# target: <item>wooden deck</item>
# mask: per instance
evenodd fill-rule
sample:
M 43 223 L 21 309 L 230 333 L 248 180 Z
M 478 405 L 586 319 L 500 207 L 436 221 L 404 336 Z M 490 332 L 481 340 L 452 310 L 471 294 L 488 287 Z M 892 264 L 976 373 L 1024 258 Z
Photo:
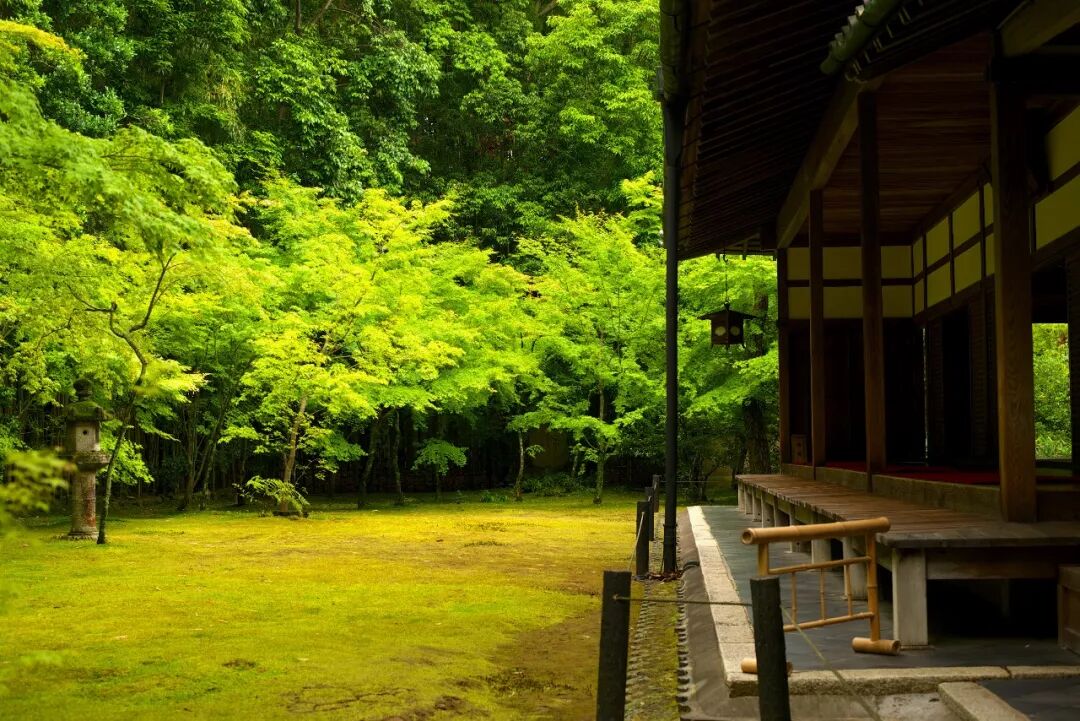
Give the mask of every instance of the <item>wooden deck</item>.
M 764 526 L 851 520 L 885 516 L 891 521 L 891 530 L 876 537 L 886 552 L 878 554 L 880 564 L 893 573 L 894 632 L 905 646 L 922 646 L 928 643 L 926 589 L 928 580 L 954 580 L 1057 579 L 1060 566 L 1080 563 L 1080 522 L 1013 523 L 975 514 L 926 506 L 856 490 L 837 484 L 785 475 L 738 475 L 740 508 Z M 821 557 L 832 553 L 827 541 L 813 548 L 814 561 L 829 560 Z M 863 552 L 850 541 L 845 541 L 844 556 L 857 555 Z
M 1080 523 L 1069 522 L 1019 523 L 1006 522 L 980 515 L 920 505 L 855 490 L 833 483 L 807 480 L 785 475 L 741 475 L 738 480 L 742 487 L 773 496 L 783 506 L 790 506 L 797 516 L 811 514 L 828 521 L 853 520 L 886 516 L 892 523 L 891 531 L 878 536 L 879 543 L 894 548 L 968 548 L 1038 546 L 1080 546 Z M 818 519 L 799 520 L 810 523 Z

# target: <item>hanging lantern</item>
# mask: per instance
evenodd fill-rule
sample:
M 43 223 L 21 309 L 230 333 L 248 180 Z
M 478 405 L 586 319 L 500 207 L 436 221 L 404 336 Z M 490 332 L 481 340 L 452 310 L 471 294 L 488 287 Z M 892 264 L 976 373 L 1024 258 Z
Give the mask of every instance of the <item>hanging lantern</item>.
M 703 315 L 698 319 L 711 321 L 711 337 L 712 345 L 730 346 L 737 344 L 744 344 L 744 334 L 745 320 L 756 318 L 754 316 L 730 309 L 730 303 L 726 303 L 723 310 Z

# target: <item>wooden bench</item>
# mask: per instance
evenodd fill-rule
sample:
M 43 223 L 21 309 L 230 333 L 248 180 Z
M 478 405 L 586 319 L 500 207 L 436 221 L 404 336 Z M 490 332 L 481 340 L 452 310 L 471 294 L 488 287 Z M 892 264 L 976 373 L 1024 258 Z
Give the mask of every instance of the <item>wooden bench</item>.
M 831 483 L 785 475 L 738 475 L 739 508 L 766 526 L 851 520 L 887 516 L 891 522 L 891 530 L 876 537 L 886 552 L 879 554 L 879 563 L 893 574 L 893 634 L 907 648 L 928 645 L 926 589 L 929 580 L 1056 579 L 1060 565 L 1080 562 L 1080 522 L 1008 523 L 981 515 L 919 505 Z M 814 561 L 829 560 L 831 549 L 827 541 L 810 548 Z M 862 551 L 845 543 L 844 557 L 859 555 Z M 853 578 L 857 597 L 861 579 Z

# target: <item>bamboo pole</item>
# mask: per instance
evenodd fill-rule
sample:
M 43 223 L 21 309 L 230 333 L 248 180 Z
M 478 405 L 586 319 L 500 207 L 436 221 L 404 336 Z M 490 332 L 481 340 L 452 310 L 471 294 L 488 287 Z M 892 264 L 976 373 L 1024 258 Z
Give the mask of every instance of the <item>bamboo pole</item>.
M 795 526 L 780 526 L 768 528 L 746 528 L 741 535 L 741 541 L 744 545 L 763 544 L 776 542 L 805 541 L 846 536 L 863 535 L 873 538 L 873 534 L 887 532 L 891 526 L 889 518 L 881 517 L 880 518 Z

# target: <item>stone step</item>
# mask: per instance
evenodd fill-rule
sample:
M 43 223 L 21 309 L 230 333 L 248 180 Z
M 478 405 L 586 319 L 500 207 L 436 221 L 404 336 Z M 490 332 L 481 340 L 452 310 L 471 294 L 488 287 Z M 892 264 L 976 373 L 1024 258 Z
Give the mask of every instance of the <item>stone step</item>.
M 939 693 L 944 703 L 963 721 L 1025 721 L 1030 718 L 1011 706 L 998 696 L 978 683 L 968 682 L 959 682 L 955 683 L 944 683 L 939 686 Z

